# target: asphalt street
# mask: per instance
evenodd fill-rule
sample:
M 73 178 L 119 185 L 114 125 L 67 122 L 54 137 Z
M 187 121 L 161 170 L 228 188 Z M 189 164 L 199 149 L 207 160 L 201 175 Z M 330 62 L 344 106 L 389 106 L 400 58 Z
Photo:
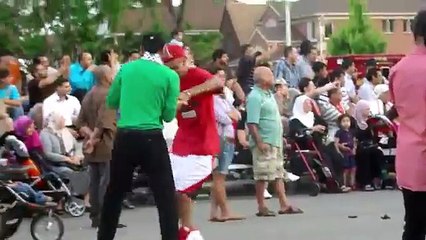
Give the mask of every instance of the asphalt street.
M 232 197 L 230 201 L 232 208 L 237 212 L 245 215 L 247 219 L 241 222 L 211 223 L 207 221 L 209 212 L 209 201 L 201 199 L 196 202 L 196 217 L 198 225 L 206 240 L 232 240 L 236 239 L 247 240 L 273 240 L 277 239 L 294 240 L 377 240 L 396 240 L 401 239 L 403 220 L 402 198 L 399 191 L 382 191 L 370 193 L 358 192 L 334 195 L 322 194 L 316 197 L 310 197 L 306 195 L 300 195 L 290 196 L 290 200 L 306 212 L 302 215 L 291 215 L 268 218 L 260 218 L 255 216 L 256 208 L 254 197 L 250 196 L 238 197 Z M 121 222 L 129 226 L 118 231 L 116 240 L 160 240 L 157 219 L 157 213 L 155 207 L 141 207 L 134 210 L 123 211 Z M 64 217 L 65 227 L 65 233 L 64 240 L 96 240 L 95 230 L 89 228 L 89 222 L 88 215 L 80 218 L 74 218 Z M 17 235 L 11 240 L 30 240 L 28 221 L 19 230 Z M 277 199 L 270 199 L 269 204 L 271 209 L 278 209 Z M 382 220 L 381 217 L 386 214 L 392 218 L 388 220 Z

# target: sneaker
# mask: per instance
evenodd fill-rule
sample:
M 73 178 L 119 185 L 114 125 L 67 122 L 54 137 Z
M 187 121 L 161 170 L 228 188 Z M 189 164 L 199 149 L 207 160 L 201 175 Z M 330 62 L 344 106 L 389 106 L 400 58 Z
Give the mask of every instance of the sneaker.
M 179 230 L 179 240 L 204 240 L 199 230 L 193 229 L 191 230 L 190 228 L 186 227 L 181 227 Z
M 371 185 L 368 185 L 364 186 L 364 191 L 375 191 L 375 188 Z
M 269 191 L 265 189 L 264 194 L 264 198 L 267 199 L 271 199 L 272 197 L 272 195 L 268 192 Z
M 125 207 L 127 209 L 135 209 L 135 207 L 128 199 L 124 199 L 122 203 L 123 207 Z
M 299 180 L 300 178 L 300 176 L 298 176 L 292 173 L 288 172 L 287 177 L 289 181 L 294 182 Z

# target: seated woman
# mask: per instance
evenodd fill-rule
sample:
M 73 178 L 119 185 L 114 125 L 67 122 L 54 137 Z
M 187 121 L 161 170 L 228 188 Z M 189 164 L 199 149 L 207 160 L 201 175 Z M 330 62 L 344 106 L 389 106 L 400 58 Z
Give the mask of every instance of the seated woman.
M 41 143 L 46 160 L 51 166 L 53 171 L 60 175 L 62 177 L 69 179 L 72 191 L 77 195 L 84 195 L 88 192 L 89 180 L 89 176 L 87 171 L 82 169 L 81 167 L 83 159 L 82 146 L 78 144 L 76 140 L 66 127 L 64 118 L 58 112 L 52 112 L 47 119 L 47 125 L 40 133 L 40 137 Z
M 342 157 L 340 156 L 335 148 L 334 144 L 325 145 L 323 141 L 329 130 L 326 122 L 317 103 L 312 99 L 318 97 L 319 94 L 323 93 L 336 88 L 336 86 L 332 83 L 325 84 L 324 87 L 316 88 L 313 82 L 309 79 L 302 79 L 299 85 L 300 91 L 304 94 L 296 97 L 293 109 L 293 116 L 290 122 L 290 136 L 294 137 L 299 134 L 301 129 L 311 129 L 313 140 L 326 163 L 341 186 L 341 190 L 346 193 L 351 189 L 343 185 L 343 174 Z M 296 138 L 301 148 L 311 148 L 306 138 Z
M 366 191 L 371 191 L 381 188 L 381 177 L 383 165 L 383 152 L 379 149 L 374 137 L 372 130 L 367 123 L 367 121 L 370 115 L 370 106 L 369 101 L 361 100 L 356 104 L 355 111 L 355 117 L 357 125 L 355 133 L 355 137 L 357 141 L 356 161 L 357 165 L 357 182 L 362 189 Z
M 14 123 L 14 130 L 13 134 L 16 136 L 24 143 L 29 155 L 29 158 L 33 160 L 43 171 L 51 171 L 52 169 L 48 164 L 45 157 L 43 157 L 43 150 L 39 135 L 35 127 L 33 120 L 27 116 L 20 116 Z

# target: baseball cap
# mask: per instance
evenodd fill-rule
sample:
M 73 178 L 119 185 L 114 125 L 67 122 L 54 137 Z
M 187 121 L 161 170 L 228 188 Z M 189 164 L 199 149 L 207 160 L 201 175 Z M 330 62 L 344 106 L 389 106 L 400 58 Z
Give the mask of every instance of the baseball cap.
M 277 78 L 279 79 L 275 79 L 275 85 L 283 85 L 287 86 L 288 85 L 286 81 L 282 78 Z
M 157 33 L 146 33 L 148 34 L 144 34 L 142 38 L 142 44 L 143 50 L 152 54 L 155 54 L 160 51 L 164 47 L 165 43 L 165 42 L 161 35 Z
M 184 48 L 178 45 L 172 44 L 166 44 L 163 49 L 163 54 L 162 59 L 164 63 L 166 63 L 174 60 L 180 58 L 186 58 L 186 53 Z

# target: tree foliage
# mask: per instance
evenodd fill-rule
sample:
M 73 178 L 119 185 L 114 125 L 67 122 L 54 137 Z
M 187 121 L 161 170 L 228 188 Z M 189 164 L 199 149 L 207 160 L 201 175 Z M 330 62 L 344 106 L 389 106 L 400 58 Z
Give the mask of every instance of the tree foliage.
M 185 29 L 185 11 L 186 1 L 182 0 L 180 7 L 174 7 L 171 0 L 118 0 L 16 0 L 12 1 L 6 0 L 0 0 L 0 48 L 7 49 L 22 57 L 31 58 L 40 53 L 45 53 L 55 58 L 65 54 L 75 55 L 83 50 L 87 50 L 94 53 L 98 52 L 102 49 L 112 45 L 116 45 L 125 50 L 138 49 L 140 42 L 140 36 L 129 31 L 123 36 L 119 37 L 107 35 L 117 31 L 124 12 L 129 9 L 134 9 L 136 4 L 139 10 L 154 20 L 148 31 L 162 34 L 169 41 L 171 29 L 167 29 L 162 21 L 161 13 L 159 6 L 166 8 L 174 20 L 176 28 Z M 222 36 L 218 33 L 202 33 L 198 35 L 185 36 L 185 41 L 190 47 L 196 56 L 196 60 L 203 62 L 209 59 L 215 48 L 219 46 Z M 99 35 L 99 26 L 107 22 L 108 31 Z
M 374 29 L 369 18 L 365 14 L 366 5 L 364 0 L 349 0 L 349 20 L 346 26 L 340 29 L 337 33 L 332 35 L 328 44 L 328 49 L 331 55 L 358 54 L 366 54 L 383 53 L 386 49 L 386 42 L 383 37 L 383 35 Z

